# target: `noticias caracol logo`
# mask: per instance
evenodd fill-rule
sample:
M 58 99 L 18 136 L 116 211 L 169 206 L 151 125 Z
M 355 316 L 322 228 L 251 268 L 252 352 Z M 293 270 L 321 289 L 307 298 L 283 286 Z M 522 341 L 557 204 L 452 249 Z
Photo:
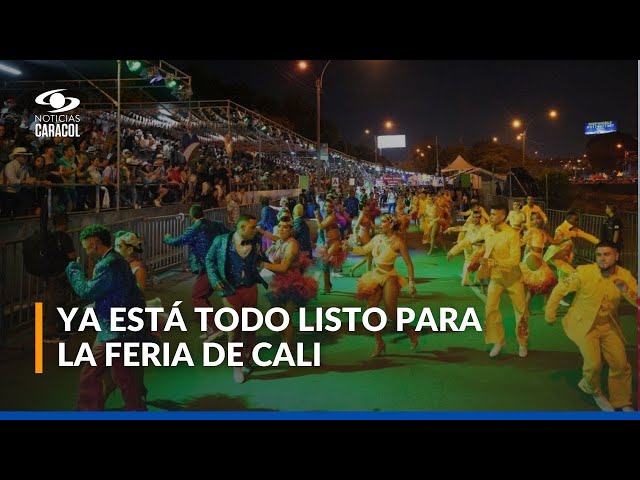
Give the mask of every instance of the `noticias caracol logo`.
M 40 105 L 49 105 L 55 109 L 47 111 L 50 113 L 61 113 L 69 111 L 78 107 L 80 103 L 80 100 L 74 97 L 66 97 L 59 92 L 67 90 L 65 89 L 55 89 L 43 93 L 37 97 L 36 96 L 35 102 Z
M 80 100 L 74 97 L 66 97 L 59 92 L 67 90 L 65 89 L 55 89 L 43 93 L 36 97 L 35 102 L 40 105 L 47 105 L 53 107 L 53 110 L 47 111 L 52 114 L 35 115 L 34 135 L 39 138 L 68 137 L 80 137 L 79 124 L 81 120 L 80 115 L 66 114 L 60 114 L 74 109 L 79 106 Z

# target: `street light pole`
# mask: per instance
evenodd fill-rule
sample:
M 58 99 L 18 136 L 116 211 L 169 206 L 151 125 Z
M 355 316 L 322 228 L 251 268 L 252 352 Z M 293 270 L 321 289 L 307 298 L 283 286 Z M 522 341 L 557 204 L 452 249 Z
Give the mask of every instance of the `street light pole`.
M 321 166 L 321 135 L 320 130 L 321 102 L 321 93 L 322 83 L 320 77 L 316 77 L 316 133 L 317 145 L 316 149 L 317 153 L 317 169 L 318 185 L 320 182 L 320 177 L 322 169 Z
M 365 129 L 364 133 L 367 135 L 371 134 L 373 138 L 374 142 L 374 163 L 377 163 L 378 159 L 378 154 L 377 137 L 380 135 L 376 135 L 374 131 L 371 129 Z M 391 121 L 386 121 L 385 123 L 385 127 L 383 128 L 389 129 L 393 128 L 393 122 Z M 380 147 L 380 154 L 382 154 L 382 150 Z
M 374 163 L 377 163 L 377 157 L 378 153 L 377 146 L 377 136 L 373 130 L 367 129 L 365 129 L 364 132 L 367 135 L 371 134 L 373 138 L 374 148 L 373 150 L 374 154 Z
M 528 130 L 533 123 L 533 119 L 526 122 L 526 127 L 521 135 L 522 137 L 522 166 L 525 167 L 525 156 L 526 142 Z M 547 114 L 549 118 L 554 119 L 558 118 L 558 112 L 554 109 L 550 109 Z M 520 128 L 525 122 L 516 119 L 512 122 L 512 126 L 516 128 Z
M 374 133 L 373 137 L 374 141 L 374 163 L 378 164 L 377 163 L 377 155 L 378 151 L 377 144 L 377 137 Z
M 317 154 L 317 167 L 318 185 L 320 185 L 320 177 L 322 170 L 322 162 L 320 154 L 321 142 L 321 93 L 323 82 L 323 77 L 327 67 L 332 60 L 328 60 L 325 65 L 322 71 L 320 76 L 316 78 L 316 98 L 317 102 L 316 123 Z

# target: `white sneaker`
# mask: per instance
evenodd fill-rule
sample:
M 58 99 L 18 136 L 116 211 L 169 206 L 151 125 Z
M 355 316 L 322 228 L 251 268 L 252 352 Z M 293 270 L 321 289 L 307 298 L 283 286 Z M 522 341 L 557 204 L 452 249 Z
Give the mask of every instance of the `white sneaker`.
M 490 357 L 495 357 L 499 355 L 504 344 L 499 343 L 495 343 L 492 349 L 489 354 Z
M 621 408 L 622 413 L 623 412 L 634 412 L 635 410 L 632 406 L 628 405 Z
M 569 303 L 563 300 L 562 299 L 559 303 L 560 306 L 569 307 L 570 305 Z
M 601 394 L 596 394 L 592 396 L 595 402 L 602 411 L 612 412 L 615 411 L 615 410 L 605 396 Z
M 523 358 L 527 356 L 528 354 L 528 350 L 527 346 L 519 346 L 519 356 Z

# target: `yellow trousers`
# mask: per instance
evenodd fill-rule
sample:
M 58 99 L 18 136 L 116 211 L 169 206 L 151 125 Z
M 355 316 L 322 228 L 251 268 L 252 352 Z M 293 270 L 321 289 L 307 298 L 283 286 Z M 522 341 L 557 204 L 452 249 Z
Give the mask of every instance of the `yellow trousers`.
M 602 355 L 609 366 L 608 382 L 609 400 L 614 409 L 632 404 L 632 370 L 626 355 L 624 343 L 618 332 L 611 322 L 595 322 L 593 327 L 577 345 L 583 357 L 583 377 L 577 386 L 586 393 L 592 395 L 601 393 L 601 381 Z
M 502 292 L 506 290 L 512 303 L 514 311 L 516 336 L 520 346 L 527 346 L 529 331 L 528 317 L 525 313 L 526 305 L 525 292 L 524 285 L 521 279 L 507 282 L 501 278 L 492 276 L 488 288 L 485 309 L 486 318 L 485 323 L 485 343 L 495 344 L 496 343 L 505 344 L 505 331 L 501 313 L 499 308 Z
M 426 215 L 422 215 L 419 217 L 420 223 L 420 229 L 422 230 L 423 234 L 423 239 L 426 239 L 430 237 L 431 227 L 431 223 L 430 225 L 429 219 Z
M 468 269 L 470 265 L 471 264 L 469 259 L 465 258 L 465 259 L 462 272 L 462 280 L 461 284 L 462 286 L 466 286 L 473 285 L 473 283 L 470 278 L 470 273 L 469 275 Z M 466 251 L 465 253 L 465 257 L 467 256 Z

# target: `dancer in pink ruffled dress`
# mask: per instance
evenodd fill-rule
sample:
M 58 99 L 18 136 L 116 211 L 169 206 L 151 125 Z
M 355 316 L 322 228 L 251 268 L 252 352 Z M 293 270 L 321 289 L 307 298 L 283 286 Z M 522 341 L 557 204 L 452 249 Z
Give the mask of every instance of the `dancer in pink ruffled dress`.
M 301 253 L 298 242 L 292 237 L 292 224 L 287 221 L 281 221 L 278 225 L 278 239 L 268 251 L 270 262 L 264 262 L 258 267 L 267 269 L 275 273 L 269 285 L 267 296 L 273 307 L 281 307 L 287 310 L 290 318 L 295 309 L 302 307 L 317 294 L 318 286 L 317 279 L 303 274 L 312 262 L 307 256 Z M 283 332 L 284 339 L 291 348 L 293 345 L 295 336 L 293 326 L 291 322 Z

